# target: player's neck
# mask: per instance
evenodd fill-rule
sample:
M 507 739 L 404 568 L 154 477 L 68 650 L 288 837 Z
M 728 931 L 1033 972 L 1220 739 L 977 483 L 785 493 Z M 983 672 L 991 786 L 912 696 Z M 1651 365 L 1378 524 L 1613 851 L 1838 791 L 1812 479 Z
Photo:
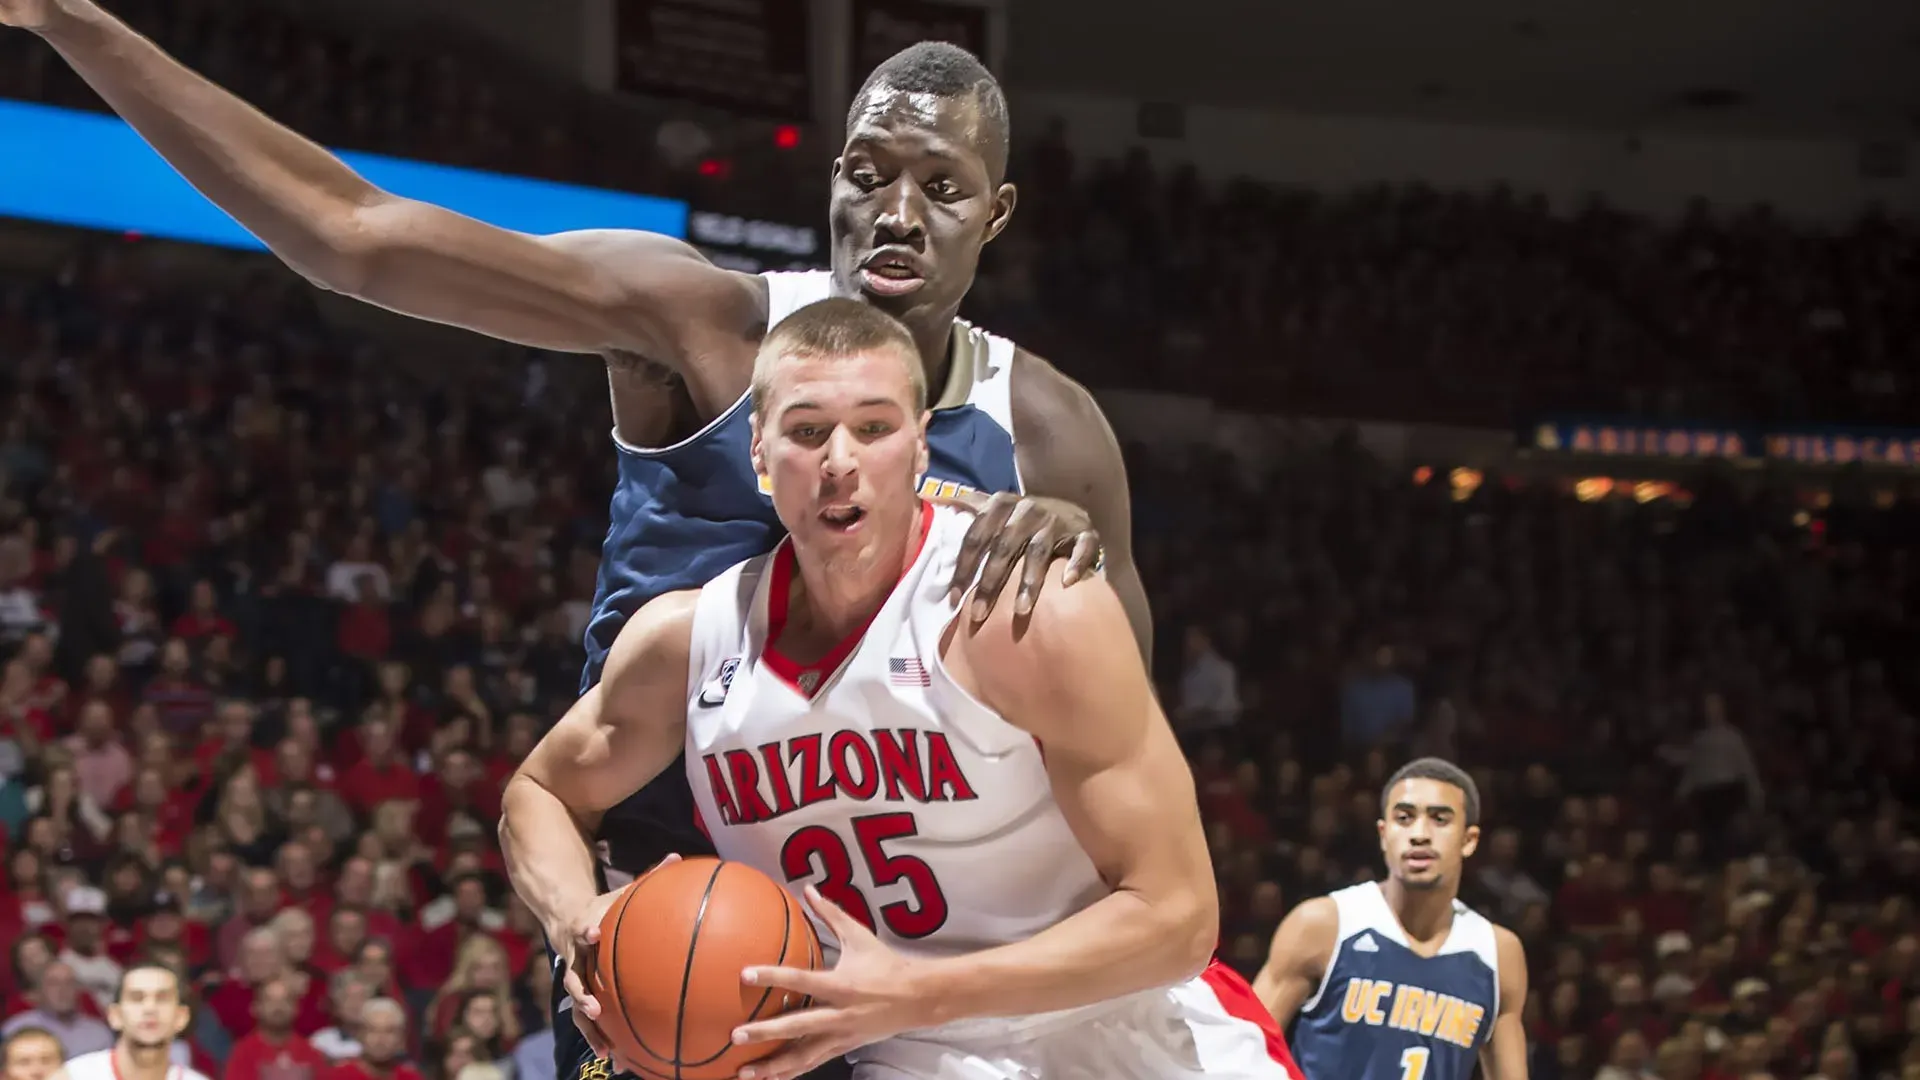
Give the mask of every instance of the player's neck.
M 946 387 L 952 362 L 951 351 L 954 332 L 953 321 L 958 311 L 947 313 L 939 318 L 930 320 L 926 327 L 910 328 L 921 357 L 926 386 L 930 389 L 930 397 L 937 400 L 942 389 Z
M 897 556 L 876 560 L 864 573 L 847 573 L 816 559 L 802 558 L 796 549 L 796 589 L 789 597 L 792 612 L 804 614 L 804 632 L 809 645 L 818 645 L 824 650 L 865 628 L 894 589 L 920 551 L 927 518 L 922 503 L 916 499 L 913 504 L 913 517 Z M 790 635 L 794 620 L 789 616 L 789 630 L 783 639 Z M 799 651 L 813 652 L 811 647 Z
M 1405 888 L 1397 879 L 1390 878 L 1380 886 L 1389 906 L 1409 940 L 1435 944 L 1450 931 L 1454 916 L 1455 892 L 1451 889 L 1414 890 Z
M 115 1080 L 165 1080 L 171 1070 L 171 1046 L 166 1044 L 155 1046 L 139 1046 L 124 1038 L 116 1044 L 113 1051 Z

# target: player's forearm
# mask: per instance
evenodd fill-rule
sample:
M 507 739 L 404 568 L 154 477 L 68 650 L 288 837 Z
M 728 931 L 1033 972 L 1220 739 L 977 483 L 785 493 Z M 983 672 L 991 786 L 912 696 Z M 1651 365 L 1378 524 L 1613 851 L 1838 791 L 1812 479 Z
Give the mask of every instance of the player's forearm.
M 508 783 L 503 793 L 499 835 L 509 882 L 553 941 L 563 926 L 596 898 L 599 891 L 593 850 L 585 828 L 554 793 L 525 775 L 516 774 Z
M 927 962 L 922 985 L 935 1024 L 973 1017 L 1018 1016 L 1074 1008 L 1183 981 L 1205 968 L 1217 940 L 1218 907 L 1210 891 L 1203 897 L 1151 901 L 1133 892 L 1119 891 L 1027 940 L 971 954 Z
M 52 12 L 40 32 L 86 82 L 195 188 L 250 230 L 294 268 L 325 286 L 351 292 L 352 281 L 343 280 L 352 266 L 342 253 L 351 236 L 355 209 L 382 194 L 339 159 L 168 56 L 158 46 L 88 0 L 51 0 Z

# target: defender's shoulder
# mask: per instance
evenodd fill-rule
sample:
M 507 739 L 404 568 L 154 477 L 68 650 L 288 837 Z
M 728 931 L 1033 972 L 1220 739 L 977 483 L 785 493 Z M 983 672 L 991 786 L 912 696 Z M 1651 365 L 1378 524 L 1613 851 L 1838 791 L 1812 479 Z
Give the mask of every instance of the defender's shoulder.
M 1067 375 L 1051 362 L 1016 344 L 1012 374 L 1012 403 L 1017 417 L 1031 417 L 1043 423 L 1061 420 L 1102 416 L 1096 400 L 1085 386 Z

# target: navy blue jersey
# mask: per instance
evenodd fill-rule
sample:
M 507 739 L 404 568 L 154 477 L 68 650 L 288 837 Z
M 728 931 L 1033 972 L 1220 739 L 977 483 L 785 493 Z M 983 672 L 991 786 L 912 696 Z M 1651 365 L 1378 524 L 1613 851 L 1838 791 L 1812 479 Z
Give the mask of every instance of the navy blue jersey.
M 745 396 L 691 438 L 657 451 L 632 448 L 617 442 L 619 474 L 611 505 L 611 525 L 602 552 L 595 600 L 585 636 L 587 657 L 582 693 L 598 682 L 608 651 L 627 620 L 643 603 L 668 592 L 700 587 L 731 566 L 770 551 L 785 534 L 749 460 L 751 403 Z M 1015 462 L 1009 389 L 1015 349 L 1013 343 L 957 321 L 951 377 L 943 393 L 939 388 L 928 432 L 929 469 L 920 489 L 925 496 L 950 495 L 961 489 L 989 492 L 1022 490 Z M 612 867 L 629 874 L 644 869 L 669 852 L 689 854 L 707 849 L 703 838 L 693 830 L 692 800 L 678 765 L 608 815 L 603 830 Z M 771 327 L 796 309 L 830 296 L 829 272 L 768 273 Z
M 1290 1043 L 1299 1066 L 1309 1080 L 1471 1080 L 1481 1047 L 1489 1040 L 1498 1008 L 1498 958 L 1493 923 L 1456 901 L 1452 929 L 1436 956 L 1422 957 L 1412 950 L 1378 883 L 1365 883 L 1332 893 L 1339 915 L 1337 942 L 1319 987 L 1298 1013 Z

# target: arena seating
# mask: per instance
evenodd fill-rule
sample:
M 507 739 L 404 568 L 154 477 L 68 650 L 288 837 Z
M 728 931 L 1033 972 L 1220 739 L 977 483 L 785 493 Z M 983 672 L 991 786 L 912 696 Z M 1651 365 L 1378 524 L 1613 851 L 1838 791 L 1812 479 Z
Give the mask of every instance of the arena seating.
M 1914 415 L 1920 389 L 1907 362 L 1920 329 L 1920 228 L 1871 212 L 1835 235 L 1798 228 L 1762 208 L 1697 206 L 1678 222 L 1653 222 L 1595 203 L 1573 214 L 1551 212 L 1542 199 L 1510 191 L 1466 193 L 1385 187 L 1335 198 L 1244 183 L 1209 187 L 1189 172 L 1158 170 L 1145 155 L 1079 168 L 1056 130 L 1027 143 L 1013 174 L 1026 190 L 1018 225 L 993 249 L 970 311 L 1097 385 L 1173 386 L 1246 405 L 1319 413 L 1502 424 L 1550 413 L 1890 424 Z M 384 27 L 304 23 L 268 6 L 129 0 L 112 8 L 178 55 L 294 127 L 331 145 L 693 199 L 698 206 L 800 223 L 819 219 L 826 148 L 776 151 L 766 123 L 699 112 L 702 129 L 732 166 L 724 178 L 668 166 L 656 145 L 660 124 L 690 109 L 597 99 L 540 74 L 445 26 L 405 35 Z M 65 66 L 25 35 L 0 35 L 0 95 L 94 109 L 104 106 Z
M 196 1051 L 221 1061 L 248 1032 L 249 985 L 291 969 L 302 986 L 301 1030 L 330 1028 L 327 985 L 342 969 L 372 975 L 418 1017 L 417 1060 L 440 1073 L 467 1051 L 506 1058 L 513 1024 L 537 1034 L 545 968 L 536 931 L 504 886 L 489 835 L 501 778 L 571 694 L 609 459 L 598 438 L 566 437 L 560 419 L 600 404 L 534 396 L 512 383 L 405 380 L 365 349 L 351 362 L 298 307 L 243 310 L 230 296 L 188 312 L 119 259 L 93 255 L 51 280 L 11 285 L 0 308 L 6 411 L 0 629 L 10 656 L 0 688 L 9 870 L 0 921 L 15 944 L 8 1011 L 36 1009 L 46 961 L 82 940 L 96 888 L 111 919 L 99 954 L 119 962 L 143 953 L 180 958 L 200 977 Z M 1779 493 L 1706 485 L 1691 504 L 1577 501 L 1561 489 L 1489 483 L 1461 502 L 1438 480 L 1416 485 L 1347 447 L 1295 461 L 1245 487 L 1217 462 L 1134 461 L 1141 564 L 1156 604 L 1168 701 L 1178 701 L 1183 630 L 1200 626 L 1240 674 L 1240 723 L 1194 744 L 1228 907 L 1222 952 L 1250 968 L 1286 905 L 1377 869 L 1372 827 L 1379 781 L 1403 755 L 1430 749 L 1474 764 L 1486 792 L 1486 836 L 1468 895 L 1524 934 L 1534 969 L 1538 1075 L 1574 1077 L 1645 1054 L 1665 1077 L 1807 1071 L 1827 1046 L 1848 1045 L 1866 1068 L 1900 1059 L 1919 985 L 1912 908 L 1920 850 L 1904 795 L 1915 787 L 1914 579 L 1903 549 L 1920 504 L 1840 501 L 1808 532 Z M 1751 745 L 1761 791 L 1755 811 L 1703 820 L 1677 790 L 1695 724 L 1709 710 L 1727 714 Z M 1379 746 L 1340 743 L 1341 681 L 1383 643 L 1418 691 L 1418 723 Z M 512 1023 L 495 1034 L 462 1031 L 476 992 L 499 996 Z M 261 925 L 293 956 L 248 955 L 246 931 Z
M 506 363 L 450 366 L 403 346 L 348 339 L 275 276 L 228 294 L 181 296 L 115 243 L 86 241 L 63 273 L 0 285 L 0 688 L 0 938 L 14 943 L 0 991 L 15 1022 L 56 1020 L 84 1040 L 112 964 L 159 956 L 195 974 L 192 1058 L 211 1074 L 262 1080 L 248 1039 L 258 987 L 281 981 L 296 991 L 296 1028 L 329 1058 L 351 1059 L 366 998 L 390 995 L 409 1011 L 404 1055 L 435 1080 L 485 1061 L 548 1080 L 540 933 L 506 888 L 491 835 L 501 779 L 572 696 L 611 468 L 592 365 L 512 353 Z M 1159 625 L 1156 676 L 1176 705 L 1190 649 L 1211 648 L 1238 673 L 1237 721 L 1189 735 L 1223 887 L 1222 956 L 1250 972 L 1287 907 L 1380 868 L 1374 829 L 1380 781 L 1408 754 L 1438 752 L 1473 766 L 1486 802 L 1467 898 L 1522 934 L 1530 955 L 1533 1074 L 1551 1080 L 1920 1076 L 1920 843 L 1910 795 L 1920 784 L 1916 495 L 1848 480 L 1810 521 L 1783 479 L 1702 478 L 1687 501 L 1583 500 L 1556 482 L 1491 479 L 1469 497 L 1388 469 L 1345 444 L 1300 456 L 1251 481 L 1221 462 L 1132 455 L 1139 556 Z M 1083 167 L 1052 137 L 1024 150 L 1022 219 L 994 249 L 969 311 L 1099 386 L 1134 386 L 1325 415 L 1509 425 L 1545 411 L 1859 423 L 1911 422 L 1920 306 L 1914 224 L 1870 214 L 1836 236 L 1801 230 L 1758 209 L 1707 210 L 1664 225 L 1596 206 L 1569 218 L 1519 193 L 1452 194 L 1401 187 L 1333 197 L 1239 185 L 1216 190 L 1138 159 Z M 312 32 L 251 9 L 122 4 L 139 24 L 277 114 L 333 143 L 654 191 L 674 186 L 637 137 L 630 154 L 577 153 L 606 114 L 554 112 L 455 61 Z M 1755 763 L 1749 800 L 1720 806 L 1684 786 L 1710 722 L 1726 719 Z M 1343 688 L 1389 676 L 1414 688 L 1413 722 L 1373 742 L 1343 735 Z M 83 106 L 86 93 L 21 35 L 0 35 L 0 93 Z M 816 213 L 821 189 L 764 175 L 730 192 Z

